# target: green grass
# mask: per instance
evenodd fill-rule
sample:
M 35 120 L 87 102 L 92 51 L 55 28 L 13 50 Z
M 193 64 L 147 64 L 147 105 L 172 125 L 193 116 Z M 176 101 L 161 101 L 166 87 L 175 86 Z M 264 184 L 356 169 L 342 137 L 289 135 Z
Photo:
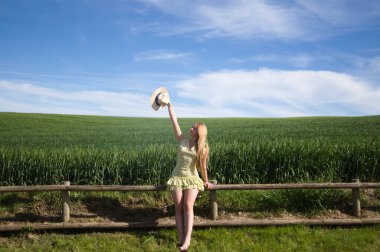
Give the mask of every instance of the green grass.
M 0 185 L 46 184 L 56 184 L 68 179 L 73 184 L 164 184 L 175 165 L 176 151 L 176 144 L 169 119 L 108 117 L 88 116 L 0 113 Z M 317 117 L 269 119 L 232 118 L 180 119 L 180 124 L 185 134 L 194 122 L 201 121 L 208 125 L 211 150 L 209 168 L 210 178 L 216 179 L 220 183 L 281 183 L 306 181 L 325 182 L 349 182 L 354 178 L 358 178 L 362 181 L 380 181 L 380 115 L 370 117 Z
M 311 190 L 280 190 L 258 191 L 224 191 L 218 192 L 218 200 L 219 208 L 228 212 L 234 211 L 235 212 L 241 211 L 250 212 L 259 212 L 264 211 L 274 213 L 279 213 L 284 211 L 296 213 L 302 213 L 310 215 L 316 214 L 329 209 L 333 209 L 343 205 L 349 204 L 351 200 L 351 192 L 346 190 Z
M 362 251 L 380 251 L 380 226 L 353 228 L 336 228 L 332 229 L 326 228 L 298 226 L 287 226 L 285 227 L 275 227 L 257 228 L 253 227 L 237 228 L 196 228 L 193 233 L 192 243 L 190 251 L 286 251 Z M 175 229 L 165 229 L 153 231 L 132 231 L 108 233 L 64 234 L 31 234 L 23 233 L 8 237 L 0 238 L 0 251 L 178 251 L 175 245 L 178 241 Z

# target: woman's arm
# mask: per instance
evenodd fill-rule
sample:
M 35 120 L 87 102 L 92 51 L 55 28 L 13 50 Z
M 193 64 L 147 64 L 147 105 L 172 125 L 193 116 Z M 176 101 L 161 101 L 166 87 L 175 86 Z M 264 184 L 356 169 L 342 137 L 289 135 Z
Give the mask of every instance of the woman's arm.
M 177 121 L 176 114 L 175 116 L 174 110 L 171 104 L 172 103 L 168 103 L 167 105 L 171 121 L 173 125 L 173 128 L 175 136 L 178 142 L 181 142 L 183 140 L 184 136 L 181 131 L 180 127 Z
M 205 153 L 202 159 L 200 160 L 201 172 L 204 182 L 205 186 L 210 189 L 212 188 L 213 184 L 209 182 L 208 178 L 207 169 L 207 161 L 209 153 L 209 148 L 207 147 L 205 151 Z

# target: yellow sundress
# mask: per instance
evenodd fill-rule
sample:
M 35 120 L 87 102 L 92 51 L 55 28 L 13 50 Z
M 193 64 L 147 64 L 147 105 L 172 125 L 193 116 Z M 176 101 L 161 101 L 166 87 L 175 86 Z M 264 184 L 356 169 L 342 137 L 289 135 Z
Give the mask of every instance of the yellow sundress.
M 179 144 L 178 148 L 177 157 L 177 162 L 175 167 L 172 172 L 171 176 L 167 182 L 167 190 L 170 191 L 182 190 L 191 189 L 197 189 L 204 192 L 204 184 L 197 171 L 197 157 L 195 147 L 189 148 L 189 140 L 184 138 Z

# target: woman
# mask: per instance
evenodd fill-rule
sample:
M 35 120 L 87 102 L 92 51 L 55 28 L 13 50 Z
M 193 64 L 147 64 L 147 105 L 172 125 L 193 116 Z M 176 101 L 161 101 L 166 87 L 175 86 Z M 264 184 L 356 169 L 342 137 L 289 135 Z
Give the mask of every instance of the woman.
M 209 148 L 207 142 L 207 128 L 205 124 L 199 123 L 194 124 L 190 129 L 190 140 L 187 140 L 182 133 L 173 109 L 172 105 L 168 102 L 168 109 L 176 138 L 179 144 L 177 158 L 177 162 L 176 166 L 173 170 L 170 178 L 167 183 L 167 190 L 171 192 L 175 207 L 175 217 L 177 229 L 180 240 L 180 251 L 186 251 L 190 245 L 191 235 L 193 226 L 194 218 L 193 206 L 196 198 L 199 191 L 203 191 L 205 186 L 207 188 L 212 188 L 212 184 L 208 180 L 207 171 L 206 166 L 209 152 Z M 201 172 L 204 181 L 201 180 L 198 174 L 197 169 Z

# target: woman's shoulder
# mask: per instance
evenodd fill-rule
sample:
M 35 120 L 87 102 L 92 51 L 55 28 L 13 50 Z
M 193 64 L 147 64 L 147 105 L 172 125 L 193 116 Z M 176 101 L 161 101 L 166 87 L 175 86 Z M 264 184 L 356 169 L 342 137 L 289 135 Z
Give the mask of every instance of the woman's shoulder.
M 186 137 L 183 136 L 181 140 L 179 141 L 179 145 L 188 144 L 188 139 L 187 141 Z

